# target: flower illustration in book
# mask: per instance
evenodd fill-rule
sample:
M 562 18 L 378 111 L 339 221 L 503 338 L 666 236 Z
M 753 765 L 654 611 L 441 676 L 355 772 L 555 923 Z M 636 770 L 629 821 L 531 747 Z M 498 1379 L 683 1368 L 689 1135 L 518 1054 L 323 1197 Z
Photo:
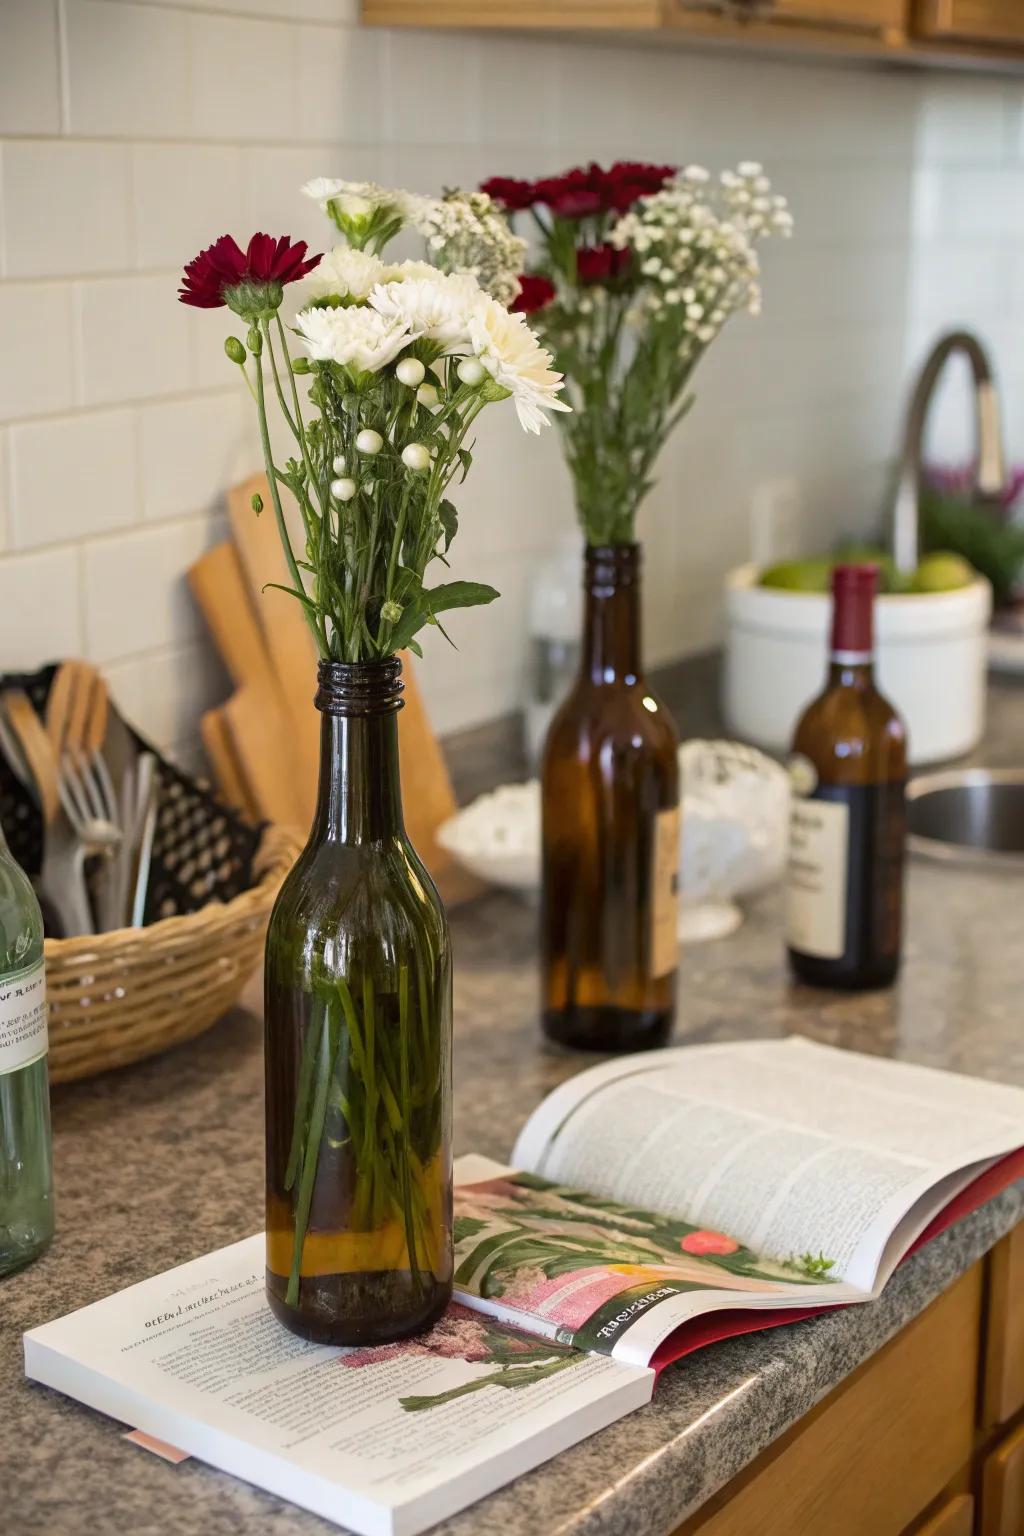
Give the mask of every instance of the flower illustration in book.
M 456 1399 L 494 1387 L 506 1390 L 523 1389 L 580 1364 L 584 1357 L 578 1351 L 552 1341 L 539 1339 L 453 1303 L 433 1329 L 416 1339 L 356 1351 L 340 1356 L 339 1363 L 351 1369 L 373 1366 L 390 1359 L 418 1354 L 494 1367 L 486 1374 L 437 1394 L 403 1396 L 399 1401 L 405 1412 L 416 1412 L 441 1406 Z
M 627 1298 L 640 1316 L 648 1304 L 675 1293 L 704 1290 L 770 1293 L 795 1282 L 813 1284 L 828 1278 L 829 1264 L 777 1263 L 754 1251 L 731 1235 L 641 1208 L 625 1206 L 522 1173 L 457 1188 L 455 1209 L 456 1287 L 524 1314 L 539 1315 L 559 1327 L 559 1338 L 597 1349 L 596 1326 L 605 1311 L 618 1312 Z

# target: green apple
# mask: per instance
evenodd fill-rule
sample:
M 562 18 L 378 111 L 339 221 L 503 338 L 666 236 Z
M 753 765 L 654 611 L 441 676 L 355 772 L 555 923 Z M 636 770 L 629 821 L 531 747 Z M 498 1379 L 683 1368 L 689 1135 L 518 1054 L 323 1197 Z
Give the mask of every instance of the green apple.
M 976 573 L 968 561 L 961 555 L 948 551 L 937 551 L 926 555 L 922 558 L 911 580 L 910 591 L 917 593 L 938 593 L 962 588 L 974 581 Z
M 784 561 L 767 568 L 760 575 L 759 582 L 761 586 L 797 592 L 828 592 L 830 584 L 830 575 L 833 562 L 825 556 L 798 560 Z

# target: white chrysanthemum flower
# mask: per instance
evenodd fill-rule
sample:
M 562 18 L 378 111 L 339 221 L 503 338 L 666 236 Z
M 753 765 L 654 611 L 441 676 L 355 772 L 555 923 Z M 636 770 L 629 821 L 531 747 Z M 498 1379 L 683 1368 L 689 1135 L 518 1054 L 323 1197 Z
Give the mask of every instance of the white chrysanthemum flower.
M 324 209 L 328 201 L 342 191 L 347 184 L 338 178 L 317 177 L 306 182 L 301 189 L 302 193 L 318 203 Z
M 369 297 L 370 306 L 379 313 L 403 324 L 419 335 L 434 341 L 447 350 L 468 343 L 470 318 L 482 298 L 481 290 L 473 278 L 463 275 L 449 275 L 433 270 L 429 277 L 409 277 L 377 286 Z
M 313 297 L 335 296 L 342 299 L 366 300 L 377 284 L 387 280 L 388 269 L 378 257 L 350 247 L 339 245 L 325 255 L 309 277 L 309 290 Z
M 339 308 L 315 308 L 302 311 L 295 318 L 295 328 L 309 357 L 318 361 L 331 361 L 359 373 L 377 372 L 391 362 L 417 336 L 404 323 L 364 306 Z
M 555 410 L 568 411 L 571 407 L 557 396 L 562 387 L 562 375 L 551 369 L 552 357 L 541 345 L 521 314 L 510 314 L 503 305 L 490 298 L 482 298 L 469 320 L 469 336 L 474 352 L 498 385 L 509 391 L 514 400 L 521 425 L 527 431 L 538 433 L 547 422 L 545 411 Z
M 385 270 L 379 281 L 385 283 L 403 281 L 410 278 L 426 278 L 431 279 L 438 276 L 439 270 L 436 266 L 426 261 L 411 259 L 407 259 L 398 263 L 390 264 L 385 264 Z

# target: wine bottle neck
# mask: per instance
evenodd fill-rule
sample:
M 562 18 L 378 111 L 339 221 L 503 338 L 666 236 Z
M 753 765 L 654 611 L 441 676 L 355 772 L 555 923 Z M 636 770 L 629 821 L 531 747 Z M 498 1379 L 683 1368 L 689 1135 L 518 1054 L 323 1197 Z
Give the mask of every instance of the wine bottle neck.
M 829 688 L 838 687 L 865 688 L 872 685 L 874 680 L 874 658 L 871 652 L 834 651 L 830 653 L 828 672 L 828 684 Z
M 617 546 L 587 546 L 584 577 L 585 605 L 582 663 L 582 674 L 594 684 L 634 684 L 641 676 L 640 573 L 640 550 L 637 544 Z
M 396 656 L 381 661 L 362 664 L 320 663 L 316 703 L 322 714 L 318 801 L 313 824 L 313 839 L 354 844 L 383 841 L 404 835 L 398 747 L 397 712 L 402 705 L 401 665 Z

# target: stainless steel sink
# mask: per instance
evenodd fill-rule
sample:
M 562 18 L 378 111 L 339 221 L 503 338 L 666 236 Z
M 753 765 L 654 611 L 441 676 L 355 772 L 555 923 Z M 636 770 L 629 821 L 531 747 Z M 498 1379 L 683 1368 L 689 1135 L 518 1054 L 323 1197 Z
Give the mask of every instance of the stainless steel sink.
M 908 785 L 908 817 L 909 847 L 913 852 L 950 861 L 979 863 L 1024 871 L 1024 769 L 994 770 L 976 769 L 923 774 Z

